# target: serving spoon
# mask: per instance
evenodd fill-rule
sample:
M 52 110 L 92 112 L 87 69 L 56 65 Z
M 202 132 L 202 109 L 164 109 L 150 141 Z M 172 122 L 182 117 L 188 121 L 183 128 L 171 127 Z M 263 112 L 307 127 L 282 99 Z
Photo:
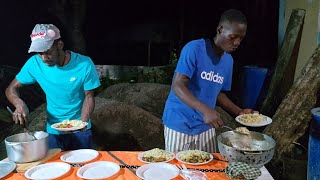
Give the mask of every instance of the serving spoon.
M 235 129 L 232 128 L 228 126 L 224 125 L 223 124 L 222 128 L 226 128 L 231 130 L 236 133 L 247 135 L 250 135 L 250 131 L 245 127 L 238 127 Z
M 238 127 L 235 129 L 232 128 L 228 126 L 224 125 L 220 128 L 227 128 L 236 133 L 247 135 L 250 135 L 250 131 L 245 127 Z M 203 121 L 202 119 L 196 116 L 193 116 L 193 118 Z
M 24 132 L 28 134 L 28 135 L 32 137 L 31 141 L 37 140 L 37 138 L 33 135 L 35 134 L 32 134 L 25 126 L 24 131 Z M 7 106 L 7 110 L 9 111 L 11 115 L 13 115 L 13 111 L 10 109 L 11 108 Z

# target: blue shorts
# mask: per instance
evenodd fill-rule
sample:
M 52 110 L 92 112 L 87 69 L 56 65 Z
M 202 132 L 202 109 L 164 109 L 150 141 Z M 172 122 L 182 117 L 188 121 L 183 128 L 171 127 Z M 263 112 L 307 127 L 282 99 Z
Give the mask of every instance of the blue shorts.
M 92 149 L 92 133 L 90 129 L 87 129 L 87 130 L 74 133 L 66 134 L 58 134 L 60 135 L 54 134 L 49 134 L 49 149 L 58 148 L 62 149 L 62 151 L 72 150 L 83 149 Z

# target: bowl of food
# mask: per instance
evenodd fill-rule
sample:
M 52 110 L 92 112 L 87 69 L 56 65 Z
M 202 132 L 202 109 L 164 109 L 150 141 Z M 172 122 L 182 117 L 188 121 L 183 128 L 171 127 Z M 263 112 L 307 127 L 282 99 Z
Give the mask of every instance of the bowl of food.
M 233 131 L 228 131 L 220 134 L 217 138 L 218 144 L 218 148 L 220 153 L 227 161 L 232 162 L 243 162 L 247 164 L 251 165 L 255 167 L 260 167 L 269 162 L 273 158 L 276 143 L 274 139 L 264 134 L 258 132 L 250 131 L 249 135 L 245 134 L 237 133 Z

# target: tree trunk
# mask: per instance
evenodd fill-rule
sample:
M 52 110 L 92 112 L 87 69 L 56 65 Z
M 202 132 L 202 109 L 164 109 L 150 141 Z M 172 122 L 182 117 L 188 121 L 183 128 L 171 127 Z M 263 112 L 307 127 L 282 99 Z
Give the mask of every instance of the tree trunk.
M 296 64 L 297 56 L 299 49 L 301 35 L 305 13 L 305 10 L 299 9 L 294 9 L 291 15 L 286 31 L 283 44 L 280 50 L 278 60 L 271 81 L 266 98 L 265 99 L 262 106 L 261 111 L 264 115 L 272 116 L 291 87 L 294 80 L 294 73 Z
M 269 135 L 273 137 L 277 142 L 275 155 L 273 159 L 276 163 L 281 157 L 284 152 L 288 152 L 292 150 L 292 143 L 300 138 L 305 132 L 308 128 L 311 117 L 310 111 L 314 106 L 316 102 L 317 98 L 317 93 L 319 89 L 320 85 L 320 49 L 317 48 L 302 71 L 300 75 L 291 88 L 287 95 L 278 108 L 273 118 L 273 123 L 265 129 L 264 133 Z
M 51 9 L 49 10 L 54 14 L 55 14 L 62 24 L 66 34 L 62 34 L 63 39 L 65 39 L 72 44 L 70 44 L 70 46 L 71 50 L 84 54 L 85 54 L 86 50 L 86 45 L 83 33 L 82 32 L 83 25 L 86 12 L 86 0 L 55 0 Z
M 72 0 L 73 14 L 71 37 L 72 37 L 72 49 L 77 52 L 84 54 L 85 54 L 86 50 L 86 45 L 85 40 L 82 29 L 83 29 L 84 20 L 86 12 L 86 0 Z

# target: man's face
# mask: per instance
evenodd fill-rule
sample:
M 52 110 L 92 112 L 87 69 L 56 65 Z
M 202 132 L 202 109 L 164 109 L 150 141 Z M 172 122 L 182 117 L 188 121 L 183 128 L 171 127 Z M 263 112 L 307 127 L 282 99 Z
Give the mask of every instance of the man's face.
M 49 66 L 54 66 L 54 65 L 58 64 L 59 60 L 59 55 L 58 48 L 56 43 L 54 43 L 51 48 L 44 52 L 38 52 L 38 54 L 44 63 Z
M 231 23 L 227 22 L 222 22 L 224 23 L 221 23 L 217 30 L 218 46 L 223 50 L 229 53 L 230 53 L 236 50 L 239 46 L 246 34 L 247 26 L 246 24 L 242 24 L 235 22 Z

